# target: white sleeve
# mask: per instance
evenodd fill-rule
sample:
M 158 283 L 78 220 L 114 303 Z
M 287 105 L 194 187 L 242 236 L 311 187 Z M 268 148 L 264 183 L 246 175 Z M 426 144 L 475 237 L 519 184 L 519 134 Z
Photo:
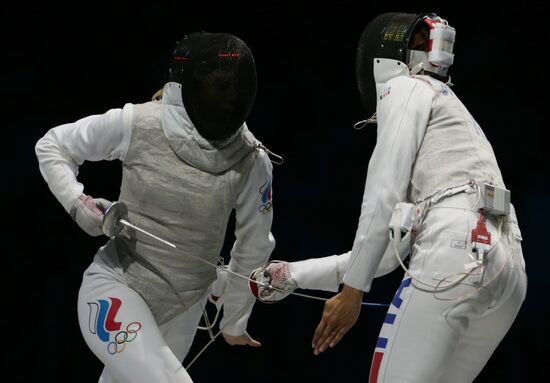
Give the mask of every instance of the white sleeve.
M 40 171 L 52 193 L 68 212 L 76 199 L 82 194 L 84 187 L 77 179 L 78 167 L 85 161 L 111 160 L 116 159 L 124 160 L 130 140 L 132 115 L 133 109 L 131 104 L 127 104 L 121 109 L 112 109 L 101 115 L 92 115 L 72 123 L 61 125 L 51 129 L 35 144 L 35 152 L 38 159 Z
M 235 205 L 236 221 L 235 234 L 236 238 L 230 254 L 229 271 L 248 276 L 255 269 L 266 264 L 275 246 L 275 240 L 271 232 L 271 227 L 273 218 L 272 203 L 272 165 L 268 155 L 264 151 L 260 151 L 243 189 L 239 194 Z M 255 300 L 248 287 L 248 280 L 229 274 L 226 289 L 224 293 L 224 314 L 220 326 L 224 333 L 236 336 L 241 335 L 245 332 L 247 323 L 253 307 Z
M 430 116 L 433 97 L 433 91 L 429 85 L 422 80 L 401 76 L 387 82 L 384 90 L 379 96 L 377 107 L 377 118 L 378 122 L 377 141 L 369 163 L 360 217 L 349 263 L 344 279 L 345 284 L 354 288 L 368 292 L 389 241 L 388 226 L 395 203 L 405 201 L 413 164 L 422 141 Z

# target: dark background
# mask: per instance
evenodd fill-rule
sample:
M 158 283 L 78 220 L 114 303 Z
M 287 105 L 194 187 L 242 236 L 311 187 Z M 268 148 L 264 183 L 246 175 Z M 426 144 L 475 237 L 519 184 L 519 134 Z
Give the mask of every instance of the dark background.
M 547 140 L 549 98 L 547 92 L 548 15 L 550 7 L 542 1 L 486 4 L 476 1 L 401 3 L 344 0 L 340 1 L 231 1 L 121 1 L 39 2 L 3 1 L 1 6 L 2 44 L 2 193 L 4 209 L 2 284 L 3 381 L 32 382 L 97 382 L 102 366 L 84 343 L 77 325 L 76 301 L 82 273 L 105 238 L 91 238 L 78 228 L 49 191 L 40 174 L 34 150 L 35 142 L 54 126 L 124 105 L 147 101 L 166 79 L 166 66 L 173 43 L 185 34 L 198 30 L 233 33 L 247 42 L 255 56 L 259 82 L 258 95 L 247 124 L 259 140 L 286 159 L 284 165 L 274 167 L 274 235 L 278 241 L 272 259 L 295 260 L 341 253 L 351 249 L 359 213 L 368 161 L 375 142 L 375 129 L 353 130 L 353 123 L 364 118 L 355 84 L 354 59 L 356 44 L 367 21 L 385 11 L 437 12 L 457 29 L 456 56 L 451 72 L 455 93 L 463 100 L 492 142 L 521 224 L 529 279 L 528 295 L 518 318 L 476 382 L 544 382 L 544 368 L 549 359 L 549 314 L 546 279 L 548 266 L 547 231 L 549 174 Z M 357 324 L 336 348 L 314 357 L 309 343 L 323 308 L 323 302 L 292 296 L 271 306 L 257 303 L 249 323 L 249 332 L 264 344 L 260 349 L 228 346 L 219 338 L 188 371 L 196 382 L 226 381 L 271 382 L 366 382 L 374 346 L 385 309 L 365 307 Z M 85 163 L 79 175 L 89 195 L 115 200 L 119 194 L 120 162 Z M 389 303 L 402 274 L 399 270 L 376 281 L 366 300 Z M 190 355 L 194 356 L 209 339 L 200 331 Z M 331 294 L 308 292 L 327 297 Z

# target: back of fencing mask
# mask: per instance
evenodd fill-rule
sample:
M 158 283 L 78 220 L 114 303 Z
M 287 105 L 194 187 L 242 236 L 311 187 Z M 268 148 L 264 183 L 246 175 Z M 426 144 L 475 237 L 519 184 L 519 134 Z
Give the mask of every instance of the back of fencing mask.
M 257 78 L 254 60 L 250 49 L 242 40 L 232 35 L 224 33 L 216 33 L 198 32 L 186 36 L 175 45 L 169 69 L 169 81 L 177 82 L 182 85 L 182 100 L 193 125 L 204 138 L 212 140 L 222 140 L 232 135 L 246 120 L 251 110 L 255 98 L 257 87 Z
M 385 82 L 391 78 L 403 73 L 426 74 L 444 81 L 448 80 L 448 70 L 454 59 L 453 51 L 455 38 L 455 29 L 448 25 L 447 21 L 432 13 L 413 14 L 403 13 L 385 13 L 376 17 L 367 24 L 361 36 L 356 53 L 356 76 L 358 88 L 362 103 L 368 113 L 374 113 L 376 106 L 376 84 Z

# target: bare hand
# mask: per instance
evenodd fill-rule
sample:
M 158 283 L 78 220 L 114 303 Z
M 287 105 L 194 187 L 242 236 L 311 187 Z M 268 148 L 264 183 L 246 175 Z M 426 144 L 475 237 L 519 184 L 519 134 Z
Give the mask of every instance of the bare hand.
M 356 322 L 360 313 L 363 292 L 348 286 L 344 286 L 343 290 L 338 294 L 326 301 L 321 320 L 315 331 L 312 343 L 315 356 L 326 350 L 328 346 L 334 347 L 343 337 L 346 333 Z
M 254 347 L 260 347 L 261 343 L 255 340 L 246 332 L 244 334 L 237 336 L 229 335 L 222 332 L 222 335 L 227 343 L 232 346 L 237 345 L 248 345 Z

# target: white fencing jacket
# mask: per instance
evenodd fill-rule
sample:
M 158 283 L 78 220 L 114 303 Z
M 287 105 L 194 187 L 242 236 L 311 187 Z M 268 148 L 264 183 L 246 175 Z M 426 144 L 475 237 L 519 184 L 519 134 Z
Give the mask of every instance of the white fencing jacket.
M 447 85 L 428 76 L 413 76 L 403 75 L 390 79 L 379 91 L 377 101 L 377 143 L 370 159 L 358 227 L 344 281 L 346 285 L 368 292 L 374 277 L 391 271 L 399 265 L 396 258 L 384 261 L 383 272 L 377 272 L 389 241 L 388 226 L 394 206 L 399 202 L 413 202 L 426 197 L 440 190 L 465 184 L 472 180 L 479 182 L 487 182 L 504 187 L 502 177 L 492 148 L 478 124 L 465 107 Z

